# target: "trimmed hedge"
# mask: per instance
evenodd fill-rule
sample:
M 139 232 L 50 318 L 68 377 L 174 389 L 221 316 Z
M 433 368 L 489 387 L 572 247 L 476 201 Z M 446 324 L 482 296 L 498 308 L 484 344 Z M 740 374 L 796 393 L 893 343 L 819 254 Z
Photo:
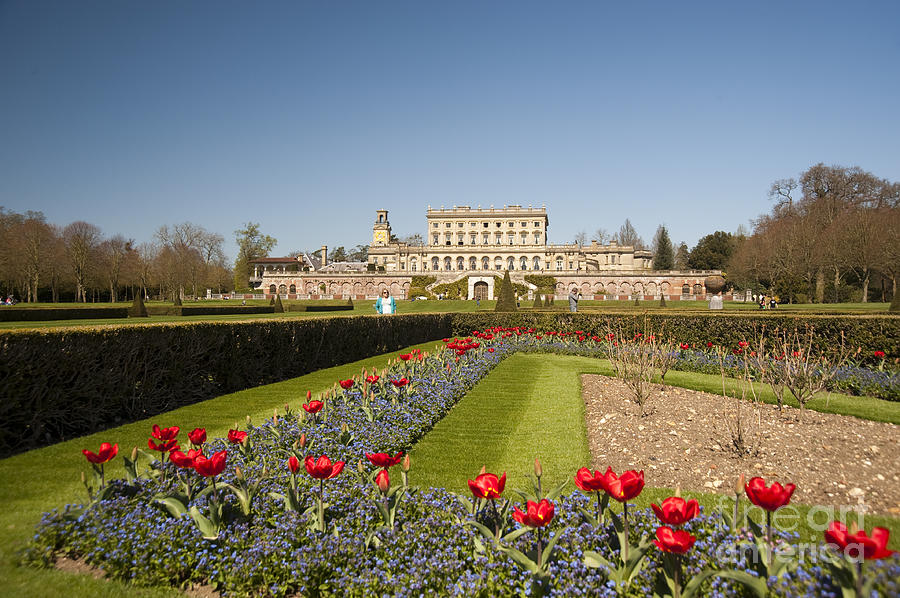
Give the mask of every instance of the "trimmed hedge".
M 843 331 L 847 347 L 861 347 L 860 357 L 872 362 L 874 350 L 884 351 L 888 359 L 900 358 L 900 317 L 888 315 L 883 316 L 825 315 L 737 314 L 733 315 L 697 313 L 693 314 L 601 314 L 542 311 L 526 311 L 515 313 L 456 313 L 453 320 L 453 335 L 464 335 L 493 326 L 509 327 L 522 326 L 547 331 L 565 331 L 582 330 L 589 334 L 601 336 L 606 334 L 608 325 L 629 330 L 642 330 L 645 317 L 649 325 L 659 336 L 673 341 L 704 345 L 708 342 L 727 347 L 736 346 L 738 341 L 752 339 L 764 326 L 769 335 L 777 328 L 804 330 L 807 323 L 815 330 L 815 344 L 822 349 L 839 343 Z
M 170 316 L 186 316 L 219 315 L 261 314 L 274 313 L 273 306 L 210 305 L 192 306 L 159 305 L 147 306 L 148 315 L 157 316 L 163 315 Z
M 242 322 L 194 323 L 88 329 L 51 329 L 36 331 L 8 331 L 0 335 L 0 457 L 40 446 L 79 436 L 242 389 L 280 381 L 325 368 L 447 336 L 451 328 L 451 314 L 412 314 L 387 318 L 371 316 Z
M 124 307 L 110 307 L 94 308 L 90 307 L 32 308 L 26 308 L 4 307 L 0 308 L 0 321 L 42 321 L 61 320 L 128 318 L 128 306 Z

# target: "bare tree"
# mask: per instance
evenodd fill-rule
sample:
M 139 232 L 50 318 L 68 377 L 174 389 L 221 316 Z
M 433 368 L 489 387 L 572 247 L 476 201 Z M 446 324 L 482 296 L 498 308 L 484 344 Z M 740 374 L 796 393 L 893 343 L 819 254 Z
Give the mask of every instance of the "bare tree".
M 110 292 L 110 301 L 117 302 L 120 283 L 120 278 L 127 255 L 131 248 L 133 241 L 127 240 L 121 235 L 116 235 L 103 241 L 98 247 L 98 263 Z
M 76 301 L 87 302 L 86 282 L 94 263 L 96 249 L 101 237 L 101 231 L 97 226 L 83 221 L 75 221 L 64 228 L 63 233 L 67 255 L 69 259 L 75 281 Z
M 619 246 L 630 246 L 641 250 L 646 249 L 646 243 L 639 235 L 628 218 L 625 221 L 613 238 Z
M 584 247 L 588 241 L 588 236 L 586 231 L 583 230 L 575 234 L 574 242 L 580 247 Z
M 599 244 L 603 245 L 608 244 L 611 237 L 609 233 L 606 229 L 602 228 L 598 228 L 594 233 L 594 237 L 598 242 Z

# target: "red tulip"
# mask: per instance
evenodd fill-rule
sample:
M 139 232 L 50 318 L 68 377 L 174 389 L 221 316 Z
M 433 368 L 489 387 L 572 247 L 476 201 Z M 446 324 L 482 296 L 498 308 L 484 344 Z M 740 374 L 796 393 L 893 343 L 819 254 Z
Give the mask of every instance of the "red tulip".
M 227 437 L 230 443 L 235 444 L 242 444 L 249 434 L 245 431 L 243 431 L 232 429 L 230 429 L 228 433 Z
M 740 341 L 739 340 L 738 345 L 741 349 L 745 348 L 750 345 L 749 344 L 747 341 Z
M 498 478 L 495 474 L 489 473 L 482 473 L 477 476 L 475 480 L 468 480 L 468 485 L 473 494 L 477 498 L 481 498 L 489 500 L 493 500 L 501 495 L 505 488 L 506 474 L 505 472 Z
M 399 357 L 401 360 L 406 361 L 411 360 L 409 359 L 413 356 L 410 354 L 400 354 Z
M 191 449 L 186 453 L 176 450 L 170 452 L 169 457 L 170 461 L 180 468 L 187 469 L 191 469 L 195 468 L 196 458 L 202 455 L 202 451 L 197 449 Z
M 344 389 L 349 389 L 354 385 L 354 381 L 351 379 L 346 379 L 348 380 L 343 380 L 339 381 L 340 386 Z
M 876 350 L 873 355 L 874 355 L 875 358 L 879 358 L 883 359 L 885 356 L 885 352 L 880 350 Z
M 148 438 L 148 447 L 153 450 L 161 452 L 168 452 L 173 450 L 177 450 L 180 448 L 176 440 L 168 440 L 157 443 L 154 442 L 153 438 Z
M 308 390 L 307 393 L 307 398 L 308 402 L 310 400 L 312 395 L 310 390 Z
M 760 477 L 755 477 L 750 479 L 745 486 L 745 490 L 748 498 L 753 504 L 762 508 L 768 511 L 773 512 L 789 503 L 795 488 L 795 484 L 788 484 L 784 486 L 775 481 L 770 487 L 766 487 L 764 479 Z
M 382 469 L 377 473 L 375 480 L 377 486 L 382 493 L 385 494 L 390 490 L 390 481 L 388 472 L 386 469 Z
M 688 350 L 690 347 L 691 346 L 687 343 L 681 343 L 680 347 L 681 347 L 682 350 Z
M 99 450 L 96 454 L 86 449 L 82 450 L 82 452 L 89 462 L 95 464 L 103 464 L 113 459 L 118 454 L 118 444 L 112 445 L 107 442 L 103 442 L 100 446 Z
M 707 348 L 711 348 L 713 347 L 713 343 L 711 341 L 707 342 Z
M 409 381 L 406 377 L 395 380 L 392 379 L 391 382 L 395 387 L 400 388 L 407 385 Z
M 882 559 L 893 555 L 894 551 L 886 549 L 890 534 L 889 530 L 881 527 L 874 527 L 869 537 L 862 529 L 852 534 L 841 521 L 833 521 L 824 534 L 826 542 L 837 546 L 839 550 L 849 557 L 857 559 L 861 556 L 866 560 L 873 560 Z
M 299 461 L 297 457 L 292 455 L 288 460 L 288 467 L 292 474 L 296 474 L 300 467 Z
M 527 501 L 527 512 L 520 511 L 518 507 L 514 507 L 513 518 L 518 522 L 523 525 L 534 528 L 542 527 L 548 525 L 552 520 L 554 516 L 554 504 L 546 499 L 542 499 L 538 504 L 532 501 Z
M 692 547 L 697 538 L 684 530 L 673 530 L 669 527 L 663 526 L 657 529 L 656 533 L 657 539 L 652 541 L 661 551 L 679 554 L 685 554 Z
M 212 477 L 218 475 L 224 470 L 226 463 L 226 457 L 227 451 L 223 450 L 214 454 L 209 459 L 202 455 L 195 456 L 194 463 L 194 468 L 199 474 L 205 477 Z
M 367 383 L 372 384 L 376 383 L 380 378 L 380 376 L 376 375 L 370 375 L 366 377 L 366 379 Z
M 188 434 L 189 439 L 192 444 L 199 446 L 206 442 L 207 438 L 207 434 L 205 428 L 196 428 Z
M 603 475 L 598 471 L 591 472 L 588 468 L 584 467 L 577 471 L 575 478 L 575 483 L 578 488 L 585 492 L 593 492 L 605 489 L 604 488 L 603 484 L 604 480 Z
M 167 428 L 161 428 L 157 425 L 154 425 L 151 436 L 158 440 L 164 441 L 175 440 L 180 430 L 179 426 L 175 426 Z
M 326 455 L 322 455 L 316 460 L 311 456 L 307 456 L 305 460 L 305 467 L 308 473 L 314 478 L 322 480 L 336 477 L 343 469 L 345 463 L 342 461 L 338 461 L 332 464 L 331 460 Z
M 322 401 L 315 400 L 310 402 L 307 404 L 303 404 L 302 406 L 305 411 L 313 415 L 321 411 L 324 405 Z
M 609 466 L 603 477 L 603 489 L 612 498 L 620 502 L 631 500 L 640 494 L 644 486 L 644 473 L 642 469 L 639 473 L 633 470 L 626 471 L 619 478 Z
M 651 503 L 651 506 L 659 520 L 663 523 L 669 526 L 677 526 L 682 525 L 697 516 L 699 509 L 698 502 L 695 500 L 686 501 L 679 497 L 670 497 L 663 500 L 661 507 Z
M 393 458 L 390 454 L 382 453 L 366 453 L 367 459 L 374 465 L 385 469 L 399 464 L 403 456 L 403 452 L 398 452 Z
M 490 353 L 496 352 L 494 351 L 496 350 L 492 347 L 491 347 L 486 350 Z

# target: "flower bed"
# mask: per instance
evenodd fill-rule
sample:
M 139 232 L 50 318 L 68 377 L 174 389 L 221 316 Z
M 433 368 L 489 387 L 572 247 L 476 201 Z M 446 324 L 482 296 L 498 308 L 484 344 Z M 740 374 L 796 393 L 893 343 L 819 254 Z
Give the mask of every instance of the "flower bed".
M 582 470 L 575 477 L 579 490 L 567 496 L 540 486 L 541 468 L 535 467 L 536 486 L 514 499 L 499 477 L 484 473 L 470 482 L 474 496 L 460 498 L 441 489 L 416 489 L 414 464 L 404 463 L 401 455 L 501 360 L 516 350 L 593 350 L 588 339 L 515 330 L 493 330 L 474 338 L 448 340 L 445 350 L 433 355 L 414 353 L 403 355 L 387 371 L 362 373 L 314 400 L 310 396 L 269 420 L 208 442 L 200 429 L 183 436 L 177 428 L 154 428 L 147 449 L 126 457 L 126 480 L 105 481 L 103 464 L 117 456 L 117 446 L 104 445 L 97 453 L 85 451 L 97 474 L 86 482 L 93 499 L 85 506 L 69 506 L 44 516 L 26 556 L 27 563 L 50 564 L 62 554 L 81 559 L 111 576 L 145 584 L 210 584 L 226 595 L 321 596 L 419 595 L 502 596 L 545 594 L 556 596 L 650 594 L 693 590 L 702 595 L 839 595 L 841 585 L 863 581 L 884 595 L 897 595 L 900 559 L 874 551 L 866 556 L 886 556 L 867 564 L 862 576 L 844 555 L 818 546 L 798 546 L 793 536 L 763 531 L 761 524 L 711 513 L 674 518 L 664 502 L 661 527 L 653 510 L 630 511 L 622 517 L 604 508 L 607 495 L 626 504 L 643 488 L 643 472 L 626 472 L 620 477 Z M 752 480 L 747 495 L 756 503 L 776 507 L 791 498 L 788 491 L 765 496 Z M 769 565 L 766 551 L 774 544 L 784 557 Z M 830 540 L 838 546 L 849 536 L 836 527 Z M 888 540 L 873 532 L 875 550 Z

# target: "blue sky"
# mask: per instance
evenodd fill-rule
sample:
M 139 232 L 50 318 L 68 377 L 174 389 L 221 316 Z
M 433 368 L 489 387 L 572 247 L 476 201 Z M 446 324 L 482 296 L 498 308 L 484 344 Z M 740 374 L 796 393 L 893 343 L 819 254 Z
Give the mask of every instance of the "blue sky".
M 659 224 L 666 224 L 674 241 L 692 244 L 715 229 L 731 231 L 771 208 L 766 191 L 775 179 L 794 177 L 817 162 L 859 167 L 893 181 L 900 179 L 900 2 L 427 2 L 15 1 L 0 0 L 0 205 L 12 211 L 41 210 L 54 224 L 85 220 L 140 242 L 150 240 L 158 226 L 190 221 L 224 235 L 229 258 L 235 255 L 234 231 L 250 220 L 280 241 L 274 252 L 368 243 L 376 209 L 388 209 L 395 235 L 424 232 L 426 206 L 547 205 L 550 242 L 570 242 L 578 231 L 616 230 L 627 217 L 648 242 Z

